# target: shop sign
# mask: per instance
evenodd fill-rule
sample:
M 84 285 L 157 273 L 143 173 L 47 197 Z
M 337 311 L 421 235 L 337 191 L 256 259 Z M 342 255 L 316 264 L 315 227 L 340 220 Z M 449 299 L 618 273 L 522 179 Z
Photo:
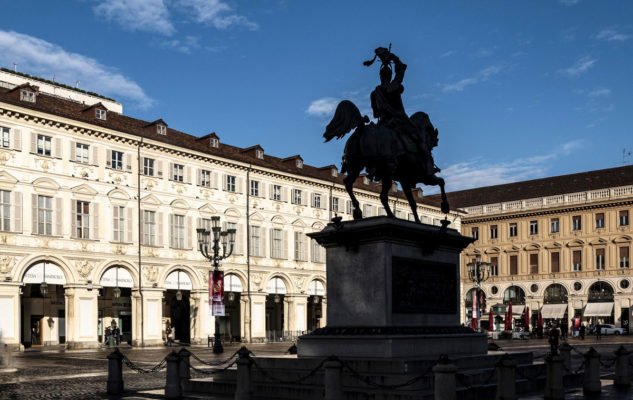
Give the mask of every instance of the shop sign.
M 222 303 L 223 299 L 224 285 L 224 275 L 223 271 L 217 270 L 213 270 L 215 271 L 210 272 L 212 278 L 209 280 L 211 287 L 209 291 L 210 295 L 210 301 L 214 303 L 218 302 Z
M 225 305 L 221 302 L 213 302 L 212 305 L 212 315 L 215 316 L 225 316 Z

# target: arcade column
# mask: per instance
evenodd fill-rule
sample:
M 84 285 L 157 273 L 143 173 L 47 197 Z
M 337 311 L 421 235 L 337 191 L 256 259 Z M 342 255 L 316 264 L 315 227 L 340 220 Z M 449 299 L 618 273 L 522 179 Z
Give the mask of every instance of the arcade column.
M 19 282 L 2 282 L 0 285 L 0 310 L 2 310 L 2 316 L 0 319 L 0 340 L 12 348 L 20 346 L 20 286 L 23 285 Z
M 98 290 L 94 289 L 90 290 L 83 286 L 74 286 L 70 285 L 64 287 L 66 316 L 66 340 L 68 349 L 73 349 L 96 348 L 99 346 L 97 334 L 98 322 Z
M 141 297 L 138 290 L 133 290 L 132 295 L 132 308 L 134 329 L 133 330 L 133 346 L 154 346 L 163 344 L 163 325 L 162 321 L 163 303 L 163 289 L 157 288 L 144 288 Z M 143 329 L 143 336 L 140 335 Z

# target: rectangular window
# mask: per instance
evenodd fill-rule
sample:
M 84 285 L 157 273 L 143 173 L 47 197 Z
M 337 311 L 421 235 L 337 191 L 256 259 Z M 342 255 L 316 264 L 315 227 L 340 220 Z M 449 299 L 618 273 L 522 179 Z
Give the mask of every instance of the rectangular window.
M 531 254 L 529 255 L 530 269 L 530 274 L 538 274 L 538 254 Z
M 530 221 L 529 226 L 530 231 L 530 235 L 534 235 L 538 234 L 538 221 Z
M 619 225 L 622 226 L 628 226 L 629 224 L 629 214 L 628 210 L 623 210 L 619 211 Z
M 352 203 L 351 200 L 347 200 L 346 203 L 346 213 L 351 215 L 353 211 Z
M 491 225 L 490 228 L 490 238 L 493 239 L 497 239 L 498 233 L 497 225 Z
M 260 245 L 261 243 L 261 228 L 257 226 L 250 226 L 250 235 L 249 252 L 251 256 L 260 257 L 262 256 L 261 251 L 262 250 Z
M 331 210 L 334 212 L 339 212 L 339 198 L 335 197 L 332 197 L 331 200 Z
M 582 228 L 581 220 L 581 216 L 573 216 L 572 219 L 572 229 L 575 231 L 581 230 Z
M 250 180 L 250 195 L 255 197 L 259 197 L 259 181 Z
M 184 166 L 180 164 L 173 164 L 172 171 L 172 180 L 176 182 L 184 182 Z
M 10 146 L 10 132 L 9 128 L 4 127 L 0 127 L 0 146 L 4 148 L 9 148 Z
M 123 170 L 123 152 L 111 150 L 111 157 L 110 164 L 111 168 L 119 170 Z
M 322 246 L 318 244 L 318 243 L 315 239 L 311 239 L 311 244 L 312 262 L 319 263 L 324 263 L 324 251 Z
M 81 143 L 76 143 L 75 146 L 75 162 L 87 164 L 89 163 L 89 145 Z
M 579 250 L 575 250 L 577 251 L 573 251 L 572 255 L 573 271 L 581 271 L 582 269 L 582 261 L 581 263 L 582 256 L 582 252 Z
M 98 119 L 102 120 L 106 120 L 106 111 L 102 109 L 95 109 L 95 117 Z
M 552 273 L 556 273 L 560 272 L 560 253 L 558 252 L 552 252 L 551 255 L 551 271 Z
M 516 237 L 518 232 L 517 225 L 516 223 L 510 223 L 509 226 L 509 236 L 512 237 Z
M 154 176 L 154 168 L 155 160 L 151 158 L 145 157 L 143 159 L 143 175 L 148 176 Z
M 283 238 L 283 231 L 280 229 L 272 229 L 272 252 L 271 257 L 274 258 L 281 259 L 283 254 L 282 252 Z
M 313 202 L 312 207 L 317 208 L 321 208 L 321 195 L 315 193 L 313 196 Z
M 498 257 L 491 257 L 490 260 L 490 275 L 493 276 L 498 276 Z
M 559 218 L 552 218 L 551 221 L 551 233 L 558 233 L 560 229 L 559 220 Z
M 471 237 L 476 240 L 478 240 L 479 233 L 478 228 L 479 227 L 472 227 L 471 230 Z
M 86 239 L 89 238 L 89 212 L 90 204 L 85 201 L 76 201 L 76 230 L 75 234 L 77 238 L 82 238 Z
M 211 187 L 211 180 L 212 178 L 211 171 L 205 170 L 201 170 L 200 173 L 201 173 L 200 180 L 200 185 L 204 187 Z
M 619 248 L 620 268 L 629 268 L 629 264 L 630 260 L 629 255 L 629 248 L 628 246 L 626 247 L 621 247 Z
M 37 200 L 37 223 L 38 228 L 37 233 L 41 235 L 52 235 L 52 218 L 53 214 L 52 203 L 52 197 L 46 196 L 38 195 Z
M 185 215 L 172 215 L 172 244 L 173 248 L 181 249 L 185 248 Z
M 226 191 L 231 192 L 235 192 L 236 190 L 236 177 L 232 175 L 226 175 Z
M 35 93 L 31 91 L 27 90 L 21 90 L 20 95 L 20 99 L 21 101 L 25 101 L 35 103 Z
M 227 230 L 231 229 L 235 231 L 235 241 L 233 250 L 233 254 L 237 254 L 239 238 L 240 238 L 240 232 L 237 228 L 237 224 L 233 222 L 227 222 L 226 225 L 226 230 Z
M 305 241 L 305 235 L 301 232 L 294 232 L 294 242 L 295 260 L 300 261 L 305 261 L 306 259 L 304 252 L 305 254 L 305 247 L 304 249 Z
M 272 199 L 276 201 L 281 201 L 282 199 L 282 187 L 279 185 L 273 185 L 272 188 Z
M 604 270 L 605 268 L 605 249 L 599 248 L 595 250 L 596 258 L 596 270 Z
M 167 127 L 159 124 L 158 126 L 157 124 L 157 133 L 161 135 L 166 135 L 167 133 Z
M 518 275 L 518 256 L 516 255 L 512 255 L 509 257 L 510 263 L 510 275 Z
M 152 211 L 144 210 L 143 213 L 143 244 L 149 246 L 156 246 L 156 212 Z
M 0 190 L 0 231 L 10 231 L 10 192 L 5 190 Z
M 37 154 L 47 156 L 51 156 L 51 146 L 52 138 L 49 136 L 42 135 L 38 134 L 37 137 Z
M 595 216 L 595 227 L 598 228 L 604 228 L 605 226 L 605 217 L 604 213 L 596 213 Z
M 113 206 L 113 242 L 124 242 L 124 233 L 125 219 L 124 217 L 125 207 L 121 206 Z
M 302 191 L 299 189 L 293 189 L 292 194 L 292 204 L 296 204 L 298 205 L 302 204 Z

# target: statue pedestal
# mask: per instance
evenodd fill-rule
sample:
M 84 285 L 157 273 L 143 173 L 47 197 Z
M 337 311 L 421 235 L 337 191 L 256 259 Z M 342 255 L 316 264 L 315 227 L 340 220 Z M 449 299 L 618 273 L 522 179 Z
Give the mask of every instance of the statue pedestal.
M 332 355 L 348 358 L 436 358 L 441 354 L 456 355 L 487 354 L 487 337 L 459 324 L 459 311 L 460 253 L 472 240 L 451 229 L 384 217 L 375 217 L 361 220 L 329 224 L 324 230 L 309 235 L 327 248 L 327 326 L 300 337 L 297 345 L 299 357 L 322 357 Z

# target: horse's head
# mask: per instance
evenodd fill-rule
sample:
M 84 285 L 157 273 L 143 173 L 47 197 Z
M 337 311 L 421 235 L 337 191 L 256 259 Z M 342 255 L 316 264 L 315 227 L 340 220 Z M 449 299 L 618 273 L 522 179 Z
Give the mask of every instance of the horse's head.
M 413 114 L 410 118 L 412 122 L 416 125 L 425 136 L 427 142 L 432 148 L 437 146 L 439 141 L 438 131 L 433 125 L 430 120 L 429 116 L 425 113 L 420 111 Z

